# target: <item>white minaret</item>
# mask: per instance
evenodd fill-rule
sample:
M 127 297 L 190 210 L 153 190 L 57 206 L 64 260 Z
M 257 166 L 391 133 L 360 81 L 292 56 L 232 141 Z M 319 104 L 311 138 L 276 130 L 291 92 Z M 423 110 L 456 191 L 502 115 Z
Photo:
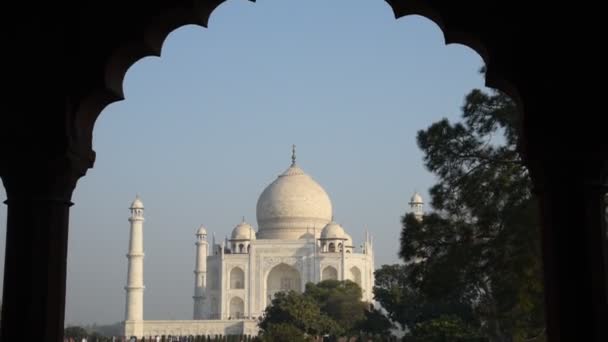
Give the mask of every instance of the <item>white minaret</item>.
M 143 293 L 144 289 L 143 278 L 143 261 L 144 257 L 143 246 L 143 223 L 144 219 L 143 215 L 144 207 L 138 195 L 130 206 L 131 215 L 129 219 L 130 225 L 130 233 L 129 250 L 127 255 L 128 263 L 128 268 L 127 285 L 125 286 L 126 294 L 125 327 L 125 335 L 141 337 L 143 334 Z
M 417 220 L 421 221 L 423 218 L 424 213 L 423 208 L 423 201 L 421 195 L 416 192 L 415 192 L 412 197 L 409 203 L 410 207 L 411 210 Z
M 207 275 L 207 260 L 208 252 L 207 231 L 202 225 L 196 233 L 197 240 L 195 244 L 196 246 L 196 257 L 194 275 L 195 273 L 195 281 L 193 301 L 194 301 L 193 320 L 200 320 L 205 318 L 204 304 Z

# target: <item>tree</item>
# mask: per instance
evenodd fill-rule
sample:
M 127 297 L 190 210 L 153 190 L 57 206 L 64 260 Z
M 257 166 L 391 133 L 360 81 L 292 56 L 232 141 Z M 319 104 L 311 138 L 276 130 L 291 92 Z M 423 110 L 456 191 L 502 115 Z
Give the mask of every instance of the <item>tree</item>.
M 439 299 L 426 296 L 417 288 L 409 284 L 410 274 L 410 267 L 400 264 L 382 265 L 381 268 L 375 271 L 375 284 L 373 289 L 374 297 L 387 312 L 390 319 L 400 325 L 401 329 L 411 329 L 417 324 L 429 320 L 437 318 L 443 315 L 455 315 L 466 321 L 469 325 L 478 325 L 470 306 L 466 304 L 452 299 L 444 298 Z
M 365 310 L 364 314 L 364 318 L 357 323 L 356 329 L 365 334 L 369 337 L 377 337 L 384 341 L 388 340 L 392 335 L 391 331 L 394 327 L 393 323 L 379 310 L 371 305 Z
M 263 336 L 282 336 L 287 331 L 299 331 L 304 337 L 315 337 L 327 335 L 334 337 L 359 335 L 362 331 L 377 334 L 385 334 L 392 325 L 385 317 L 382 321 L 381 313 L 369 308 L 367 304 L 361 301 L 362 295 L 360 287 L 355 283 L 349 280 L 341 281 L 327 280 L 316 284 L 308 283 L 304 293 L 300 294 L 293 291 L 277 293 L 270 306 L 265 309 L 265 314 L 259 324 Z M 366 322 L 367 318 L 374 321 Z M 372 324 L 379 324 L 373 327 Z M 286 325 L 290 326 L 289 330 Z
M 71 327 L 66 327 L 64 330 L 64 337 L 67 338 L 73 338 L 78 340 L 83 338 L 87 338 L 88 334 L 87 330 L 82 327 L 78 326 L 69 326 Z
M 389 319 L 399 324 L 402 329 L 405 329 L 410 321 L 410 318 L 407 311 L 412 307 L 409 299 L 413 297 L 413 290 L 407 284 L 407 269 L 402 265 L 394 264 L 396 265 L 382 265 L 381 268 L 374 272 L 375 282 L 373 289 L 374 299 L 378 301 L 387 312 Z
M 310 341 L 310 339 L 306 337 L 302 331 L 291 324 L 283 323 L 279 323 L 275 324 L 268 324 L 265 329 L 262 333 L 260 337 L 261 341 L 266 342 L 303 342 Z
M 424 153 L 424 161 L 427 168 L 437 176 L 439 182 L 430 189 L 432 212 L 419 221 L 410 213 L 402 218 L 403 227 L 401 237 L 400 257 L 407 263 L 407 283 L 427 299 L 447 303 L 461 303 L 470 307 L 479 319 L 484 334 L 495 341 L 542 340 L 544 328 L 543 295 L 542 291 L 539 234 L 536 204 L 531 193 L 531 181 L 520 154 L 520 142 L 518 138 L 519 118 L 515 105 L 508 97 L 497 91 L 486 93 L 474 89 L 466 98 L 463 108 L 463 122 L 453 124 L 445 119 L 433 124 L 427 129 L 418 133 L 418 144 Z
M 285 330 L 283 325 L 290 325 L 302 333 L 311 336 L 318 336 L 326 334 L 335 334 L 338 329 L 337 323 L 322 313 L 317 303 L 311 298 L 293 291 L 277 293 L 271 303 L 265 310 L 263 318 L 259 324 L 260 328 L 264 334 L 273 333 L 272 329 L 283 331 Z
M 404 337 L 404 342 L 435 342 L 439 341 L 444 342 L 464 342 L 483 341 L 479 334 L 478 329 L 467 325 L 464 321 L 457 316 L 451 315 L 443 315 L 433 319 L 424 321 L 413 326 L 409 334 Z
M 349 280 L 342 281 L 334 280 L 325 280 L 317 284 L 311 283 L 307 283 L 304 295 L 313 299 L 319 305 L 321 312 L 335 321 L 345 335 L 357 333 L 357 324 L 365 318 L 365 314 L 366 304 L 361 301 L 362 295 L 361 289 L 356 283 Z

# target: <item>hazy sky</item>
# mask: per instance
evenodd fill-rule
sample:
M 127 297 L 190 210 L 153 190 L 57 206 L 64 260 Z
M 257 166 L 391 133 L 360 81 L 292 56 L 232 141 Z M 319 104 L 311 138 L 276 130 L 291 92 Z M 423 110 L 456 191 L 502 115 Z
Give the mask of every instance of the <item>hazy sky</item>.
M 145 255 L 145 319 L 192 319 L 192 304 L 195 231 L 202 223 L 221 240 L 244 217 L 255 226 L 255 205 L 262 190 L 290 165 L 291 144 L 297 144 L 297 163 L 325 188 L 333 202 L 335 218 L 353 237 L 358 246 L 367 227 L 375 239 L 376 266 L 398 262 L 397 255 L 401 216 L 406 212 L 411 194 L 416 188 L 428 200 L 427 191 L 435 178 L 425 170 L 415 139 L 417 131 L 444 117 L 457 121 L 465 93 L 484 86 L 478 71 L 483 62 L 475 52 L 461 45 L 446 45 L 439 27 L 423 17 L 412 16 L 396 20 L 383 0 L 261 0 L 254 4 L 244 0 L 226 1 L 211 15 L 208 29 L 192 26 L 183 27 L 170 34 L 163 47 L 162 58 L 145 58 L 129 69 L 124 82 L 126 100 L 106 107 L 96 125 L 93 144 L 98 156 L 94 167 L 78 183 L 71 212 L 66 315 L 66 324 L 112 323 L 123 319 L 127 265 L 126 257 L 129 231 L 128 206 L 138 192 L 145 205 L 144 243 Z M 4 206 L 0 211 L 0 268 L 4 265 L 6 210 Z

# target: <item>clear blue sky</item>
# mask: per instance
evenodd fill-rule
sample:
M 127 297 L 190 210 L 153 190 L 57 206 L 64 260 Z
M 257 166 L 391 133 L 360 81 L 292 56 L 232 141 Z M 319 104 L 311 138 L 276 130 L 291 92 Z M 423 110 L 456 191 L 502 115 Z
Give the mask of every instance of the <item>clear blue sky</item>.
M 298 164 L 324 187 L 332 199 L 336 221 L 342 224 L 359 245 L 366 227 L 375 236 L 376 265 L 398 262 L 397 255 L 401 216 L 406 212 L 410 196 L 416 188 L 428 200 L 427 191 L 435 177 L 425 170 L 415 141 L 417 131 L 444 117 L 457 121 L 465 93 L 484 86 L 478 71 L 483 61 L 473 50 L 460 45 L 445 45 L 441 31 L 430 21 L 415 15 L 397 20 L 383 0 L 262 0 L 254 4 L 243 0 L 225 2 L 211 16 L 208 29 L 193 26 L 183 27 L 170 34 L 163 47 L 162 58 L 145 58 L 129 69 L 124 82 L 126 100 L 106 107 L 96 125 L 93 144 L 98 157 L 95 166 L 78 184 L 71 213 L 66 324 L 110 323 L 123 320 L 128 236 L 128 206 L 138 192 L 145 203 L 145 319 L 191 319 L 192 305 L 195 230 L 202 223 L 221 240 L 244 217 L 255 225 L 255 203 L 262 190 L 289 166 L 291 144 L 297 144 Z M 6 210 L 3 206 L 0 210 L 0 268 L 4 263 Z

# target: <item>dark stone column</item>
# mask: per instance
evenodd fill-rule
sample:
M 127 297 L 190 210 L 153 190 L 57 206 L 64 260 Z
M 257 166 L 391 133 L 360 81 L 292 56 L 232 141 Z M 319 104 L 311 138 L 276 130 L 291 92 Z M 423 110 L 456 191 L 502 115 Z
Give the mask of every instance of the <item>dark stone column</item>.
M 3 167 L 2 179 L 7 193 L 7 223 L 6 252 L 2 309 L 1 341 L 62 341 L 64 325 L 68 231 L 70 200 L 77 181 L 87 169 L 67 156 L 64 160 L 34 166 L 28 163 L 28 167 Z
M 549 341 L 608 341 L 608 293 L 607 252 L 608 242 L 606 232 L 605 201 L 606 187 L 606 167 L 598 162 L 595 166 L 580 160 L 575 162 L 554 164 L 544 163 L 545 173 L 536 191 L 540 201 L 542 220 L 542 234 L 546 306 L 546 317 Z M 590 334 L 593 338 L 587 339 Z

